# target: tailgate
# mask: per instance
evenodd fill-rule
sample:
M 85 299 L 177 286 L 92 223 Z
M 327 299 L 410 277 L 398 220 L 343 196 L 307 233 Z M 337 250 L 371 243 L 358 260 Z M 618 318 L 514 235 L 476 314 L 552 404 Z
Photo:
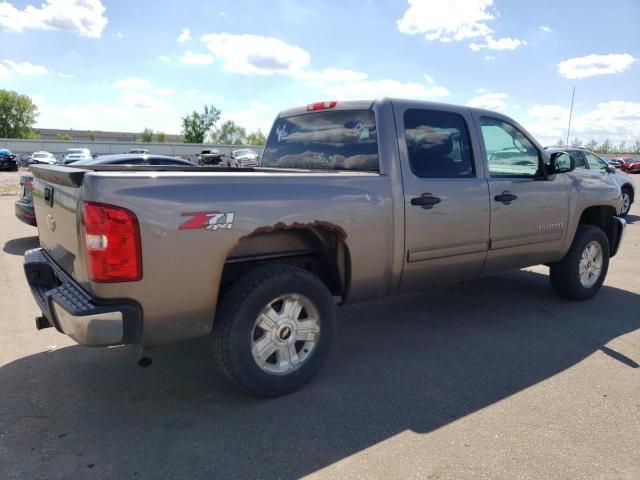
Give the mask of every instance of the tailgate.
M 76 280 L 81 281 L 86 280 L 86 274 L 81 254 L 81 247 L 79 243 L 79 217 L 77 211 L 80 200 L 82 182 L 85 171 L 66 167 L 41 165 L 31 167 L 34 177 L 32 194 L 36 218 L 39 230 L 39 239 L 41 247 L 45 249 L 55 262 Z

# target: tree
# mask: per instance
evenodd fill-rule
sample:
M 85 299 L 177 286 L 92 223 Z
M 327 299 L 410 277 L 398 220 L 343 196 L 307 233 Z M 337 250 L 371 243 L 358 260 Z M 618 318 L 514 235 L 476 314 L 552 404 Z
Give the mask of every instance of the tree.
M 626 153 L 627 150 L 626 143 L 625 141 L 622 141 L 617 148 L 618 153 Z
M 597 147 L 598 143 L 595 139 L 591 139 L 585 146 L 589 151 L 595 151 L 596 147 Z
M 636 140 L 632 148 L 633 153 L 640 153 L 640 140 Z
M 145 128 L 140 134 L 139 137 L 139 141 L 146 143 L 149 143 L 153 141 L 153 130 L 149 128 Z
M 0 90 L 0 138 L 27 138 L 32 133 L 32 129 L 38 115 L 38 108 L 28 96 L 19 94 L 14 91 L 4 90 Z
M 166 134 L 163 132 L 158 131 L 157 133 L 156 131 L 156 141 L 160 143 L 164 143 L 166 140 Z
M 561 138 L 557 140 L 556 145 L 556 146 L 561 147 L 565 146 L 565 143 L 564 142 Z
M 92 131 L 90 131 L 88 135 L 90 140 L 93 141 L 97 140 L 96 139 L 96 133 Z
M 56 140 L 65 141 L 70 141 L 74 139 L 68 134 L 57 134 L 56 136 Z
M 248 145 L 263 146 L 266 144 L 266 138 L 259 128 L 257 131 L 249 133 L 246 138 L 246 144 Z
M 213 106 L 209 107 L 206 104 L 202 114 L 194 111 L 189 115 L 185 117 L 182 117 L 182 127 L 183 143 L 203 143 L 206 135 L 220 118 L 220 110 Z
M 229 120 L 225 122 L 211 134 L 211 142 L 215 144 L 234 145 L 241 145 L 245 143 L 247 138 L 246 129 Z
M 576 137 L 576 139 L 575 137 L 571 143 L 571 146 L 574 147 L 581 147 L 583 142 L 582 141 L 582 140 Z
M 601 153 L 604 154 L 609 153 L 612 149 L 612 145 L 609 139 L 605 139 L 601 144 L 597 146 L 596 151 L 597 153 Z

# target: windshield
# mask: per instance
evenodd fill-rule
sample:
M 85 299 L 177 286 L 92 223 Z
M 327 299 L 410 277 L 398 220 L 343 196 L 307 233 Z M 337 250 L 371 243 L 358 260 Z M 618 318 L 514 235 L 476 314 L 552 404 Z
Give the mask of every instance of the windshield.
M 374 113 L 370 110 L 343 110 L 341 111 L 325 111 L 277 119 L 273 126 L 265 148 L 262 160 L 262 167 L 335 170 L 378 171 L 378 153 L 377 136 Z

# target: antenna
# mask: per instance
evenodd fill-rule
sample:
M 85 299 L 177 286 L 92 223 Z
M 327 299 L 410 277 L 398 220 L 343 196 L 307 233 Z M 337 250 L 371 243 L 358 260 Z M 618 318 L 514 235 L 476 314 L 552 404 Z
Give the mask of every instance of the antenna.
M 573 107 L 574 103 L 575 91 L 575 86 L 574 84 L 572 95 L 571 103 L 569 120 L 566 141 L 566 146 L 569 146 L 569 141 L 571 124 Z

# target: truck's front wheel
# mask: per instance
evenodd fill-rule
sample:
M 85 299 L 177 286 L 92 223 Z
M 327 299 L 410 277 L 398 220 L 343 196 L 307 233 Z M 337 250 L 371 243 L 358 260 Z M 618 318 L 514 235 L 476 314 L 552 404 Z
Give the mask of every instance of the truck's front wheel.
M 591 225 L 579 225 L 572 246 L 563 260 L 550 266 L 550 277 L 552 286 L 557 294 L 567 299 L 580 301 L 592 298 L 600 289 L 605 279 L 608 270 L 609 260 L 609 243 L 606 235 L 602 229 Z
M 335 322 L 335 303 L 328 289 L 319 278 L 305 270 L 285 265 L 270 265 L 255 269 L 236 281 L 225 294 L 220 303 L 214 324 L 214 343 L 217 359 L 226 376 L 246 391 L 257 396 L 277 396 L 291 392 L 305 385 L 319 370 L 328 355 Z

